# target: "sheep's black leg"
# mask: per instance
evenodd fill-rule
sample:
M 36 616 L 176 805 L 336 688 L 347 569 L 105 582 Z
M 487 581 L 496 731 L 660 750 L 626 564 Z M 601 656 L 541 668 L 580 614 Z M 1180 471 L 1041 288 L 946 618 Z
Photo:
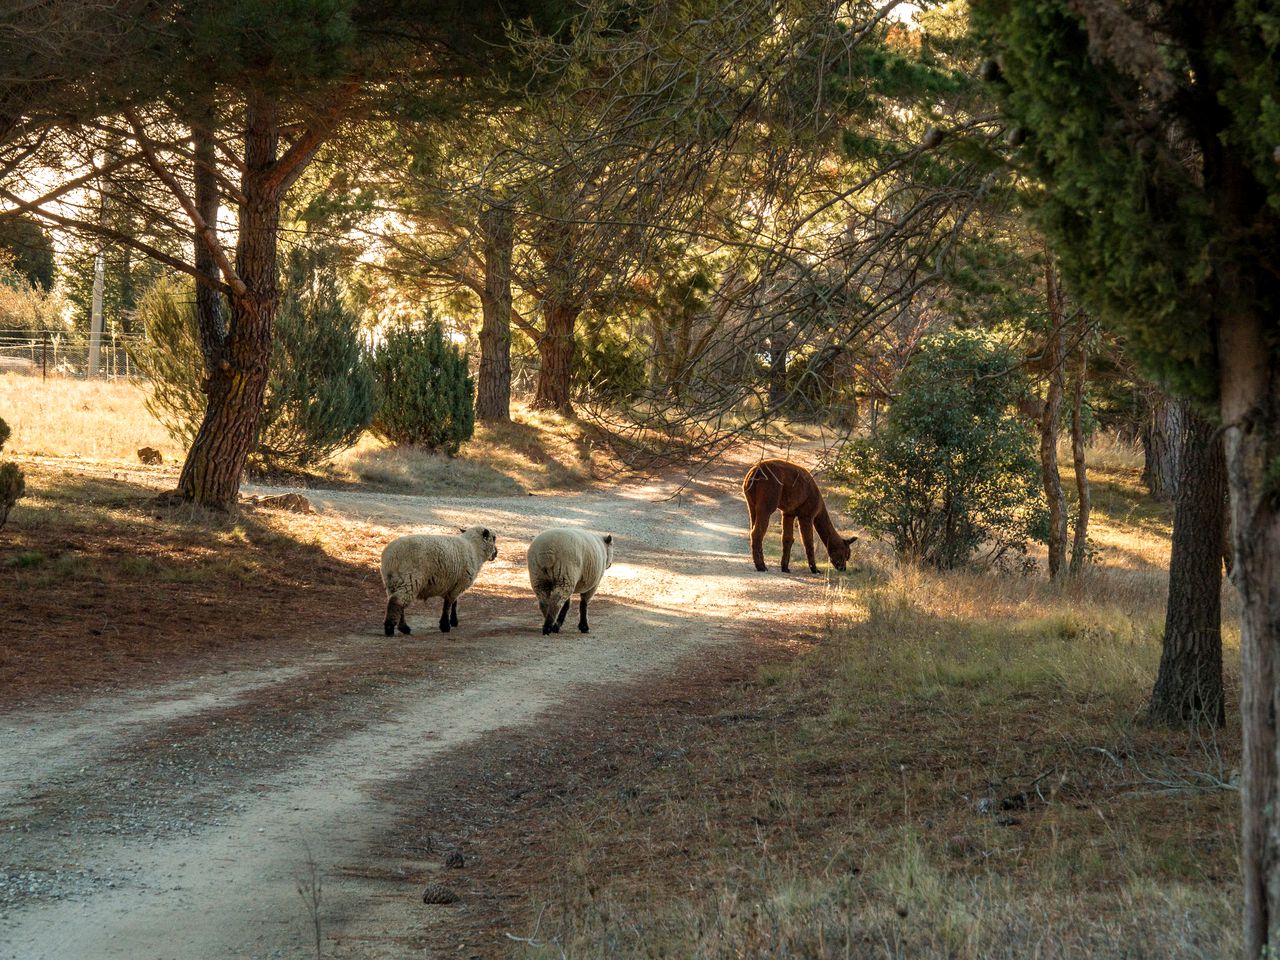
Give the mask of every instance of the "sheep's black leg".
M 441 632 L 448 633 L 451 626 L 449 617 L 451 602 L 447 597 L 443 601 L 442 611 L 439 624 Z
M 578 626 L 581 633 L 589 633 L 589 627 L 587 613 L 588 597 L 582 596 L 580 599 L 580 618 Z
M 395 598 L 389 598 L 387 602 L 386 612 L 384 622 L 384 632 L 387 637 L 392 637 L 397 622 L 403 625 L 403 606 L 399 604 Z
M 571 603 L 571 598 L 566 599 L 560 611 L 554 628 L 555 632 L 559 632 L 559 631 L 565 620 Z
M 457 607 L 457 601 L 455 600 L 451 606 L 450 615 L 450 622 L 451 626 L 458 626 Z
M 411 630 L 405 619 L 403 606 L 401 606 L 399 612 L 398 630 L 403 634 L 407 635 L 411 633 Z

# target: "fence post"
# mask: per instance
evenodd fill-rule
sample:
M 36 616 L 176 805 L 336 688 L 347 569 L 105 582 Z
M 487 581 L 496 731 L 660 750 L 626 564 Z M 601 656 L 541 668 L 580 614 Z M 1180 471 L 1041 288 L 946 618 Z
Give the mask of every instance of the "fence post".
M 46 329 L 42 334 L 41 364 L 42 376 L 42 380 L 47 380 L 47 370 L 48 364 L 47 360 L 48 350 L 49 334 Z

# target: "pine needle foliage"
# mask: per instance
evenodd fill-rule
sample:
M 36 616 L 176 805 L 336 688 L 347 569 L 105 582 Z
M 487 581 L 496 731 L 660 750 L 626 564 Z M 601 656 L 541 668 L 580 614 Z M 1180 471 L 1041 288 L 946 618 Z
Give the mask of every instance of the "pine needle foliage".
M 466 357 L 446 340 L 441 324 L 429 317 L 422 325 L 403 323 L 392 327 L 374 351 L 373 368 L 379 389 L 379 408 L 372 424 L 372 432 L 390 443 L 422 446 L 454 456 L 474 432 L 474 382 L 469 375 Z
M 358 315 L 345 302 L 335 271 L 314 254 L 299 250 L 291 253 L 284 272 L 284 283 L 276 320 L 271 369 L 250 463 L 261 469 L 293 469 L 309 467 L 354 444 L 369 424 L 374 412 L 374 384 L 360 336 Z M 151 381 L 152 393 L 146 405 L 177 440 L 189 445 L 199 427 L 205 410 L 204 371 L 198 339 L 193 293 L 188 283 L 166 277 L 151 287 L 139 305 L 138 318 L 146 328 L 145 341 L 131 347 L 133 359 Z

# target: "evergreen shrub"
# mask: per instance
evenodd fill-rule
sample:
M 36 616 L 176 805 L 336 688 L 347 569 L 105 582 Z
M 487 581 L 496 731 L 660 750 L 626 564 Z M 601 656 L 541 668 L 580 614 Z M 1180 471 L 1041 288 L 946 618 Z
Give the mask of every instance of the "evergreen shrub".
M 306 250 L 293 251 L 285 266 L 280 302 L 277 310 L 270 372 L 250 463 L 259 469 L 307 468 L 354 444 L 370 423 L 374 410 L 374 384 L 367 353 L 360 339 L 359 316 L 345 301 L 334 269 Z M 191 284 L 167 277 L 154 284 L 140 302 L 137 319 L 145 326 L 145 339 L 131 347 L 132 359 L 150 380 L 152 391 L 146 405 L 177 440 L 189 445 L 202 421 L 207 399 L 202 387 L 205 376 Z
M 13 507 L 25 494 L 25 477 L 18 465 L 11 462 L 0 463 L 0 527 L 3 527 Z M 10 428 L 4 420 L 0 419 L 0 451 L 10 436 Z
M 1047 537 L 1047 518 L 1042 504 L 1036 434 L 1017 415 L 1016 405 L 1029 388 L 1014 351 L 981 333 L 958 331 L 927 339 L 898 380 L 898 394 L 876 435 L 847 443 L 837 460 L 833 473 L 853 486 L 850 508 L 856 520 L 879 536 L 888 536 L 900 558 L 939 568 L 953 568 L 976 562 L 1002 562 L 1027 553 L 1029 542 Z
M 474 432 L 474 382 L 469 374 L 466 356 L 446 340 L 441 324 L 429 318 L 421 325 L 403 323 L 393 326 L 374 350 L 372 364 L 379 391 L 379 406 L 372 424 L 373 432 L 390 443 L 418 445 L 454 456 Z

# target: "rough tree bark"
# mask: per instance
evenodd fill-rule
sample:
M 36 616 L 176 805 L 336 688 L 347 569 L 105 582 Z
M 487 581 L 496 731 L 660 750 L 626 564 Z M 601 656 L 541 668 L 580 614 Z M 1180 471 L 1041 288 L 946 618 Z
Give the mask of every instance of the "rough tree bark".
M 1070 558 L 1069 573 L 1074 576 L 1082 571 L 1087 558 L 1088 546 L 1087 534 L 1091 511 L 1091 495 L 1087 471 L 1083 422 L 1083 398 L 1087 369 L 1087 353 L 1083 333 L 1084 323 L 1083 318 L 1080 323 L 1081 333 L 1077 356 L 1072 396 L 1072 422 L 1071 427 L 1073 463 L 1078 499 L 1078 505 L 1073 532 Z
M 1223 319 L 1219 324 L 1220 387 L 1235 556 L 1233 579 L 1241 596 L 1242 817 L 1245 956 L 1252 958 L 1280 956 L 1280 769 L 1277 765 L 1277 712 L 1280 708 L 1277 661 L 1280 650 L 1280 513 L 1273 465 L 1280 461 L 1280 370 L 1269 343 L 1273 319 L 1244 311 Z
M 572 414 L 571 391 L 572 363 L 574 347 L 574 330 L 580 310 L 576 305 L 549 301 L 544 308 L 544 331 L 538 343 L 540 366 L 534 404 L 535 408 L 556 410 L 568 414 Z
M 1052 258 L 1046 250 L 1045 269 L 1046 295 L 1050 323 L 1045 352 L 1047 378 L 1045 399 L 1040 418 L 1040 455 L 1043 483 L 1049 515 L 1048 562 L 1050 578 L 1056 580 L 1066 572 L 1066 558 L 1068 521 L 1064 494 L 1058 465 L 1057 444 L 1060 431 L 1065 374 L 1065 319 L 1063 315 L 1063 300 Z
M 241 282 L 231 296 L 231 321 L 206 384 L 208 399 L 205 415 L 189 450 L 179 478 L 178 491 L 183 499 L 226 510 L 237 500 L 241 475 L 255 439 L 257 423 L 267 382 L 272 343 L 272 328 L 277 302 L 277 245 L 281 189 L 272 173 L 276 163 L 279 137 L 278 104 L 268 95 L 251 95 L 246 108 L 245 151 L 235 272 Z
M 512 209 L 507 204 L 495 203 L 488 206 L 481 215 L 480 223 L 484 238 L 485 262 L 485 282 L 481 297 L 483 320 L 480 336 L 481 352 L 476 400 L 476 417 L 483 422 L 507 422 L 510 418 L 511 370 L 510 358 L 512 298 L 511 287 L 511 269 L 513 250 Z
M 1144 452 L 1144 465 L 1142 480 L 1154 498 L 1170 501 L 1176 496 L 1179 473 L 1179 457 L 1184 426 L 1183 421 L 1184 404 L 1163 394 L 1155 394 L 1151 397 L 1141 433 L 1141 441 Z
M 1162 656 L 1148 713 L 1152 720 L 1170 725 L 1197 724 L 1221 725 L 1225 720 L 1222 677 L 1221 608 L 1222 555 L 1221 548 L 1226 507 L 1226 470 L 1221 439 L 1216 434 L 1215 427 L 1188 407 L 1185 411 L 1169 573 L 1169 587 Z

